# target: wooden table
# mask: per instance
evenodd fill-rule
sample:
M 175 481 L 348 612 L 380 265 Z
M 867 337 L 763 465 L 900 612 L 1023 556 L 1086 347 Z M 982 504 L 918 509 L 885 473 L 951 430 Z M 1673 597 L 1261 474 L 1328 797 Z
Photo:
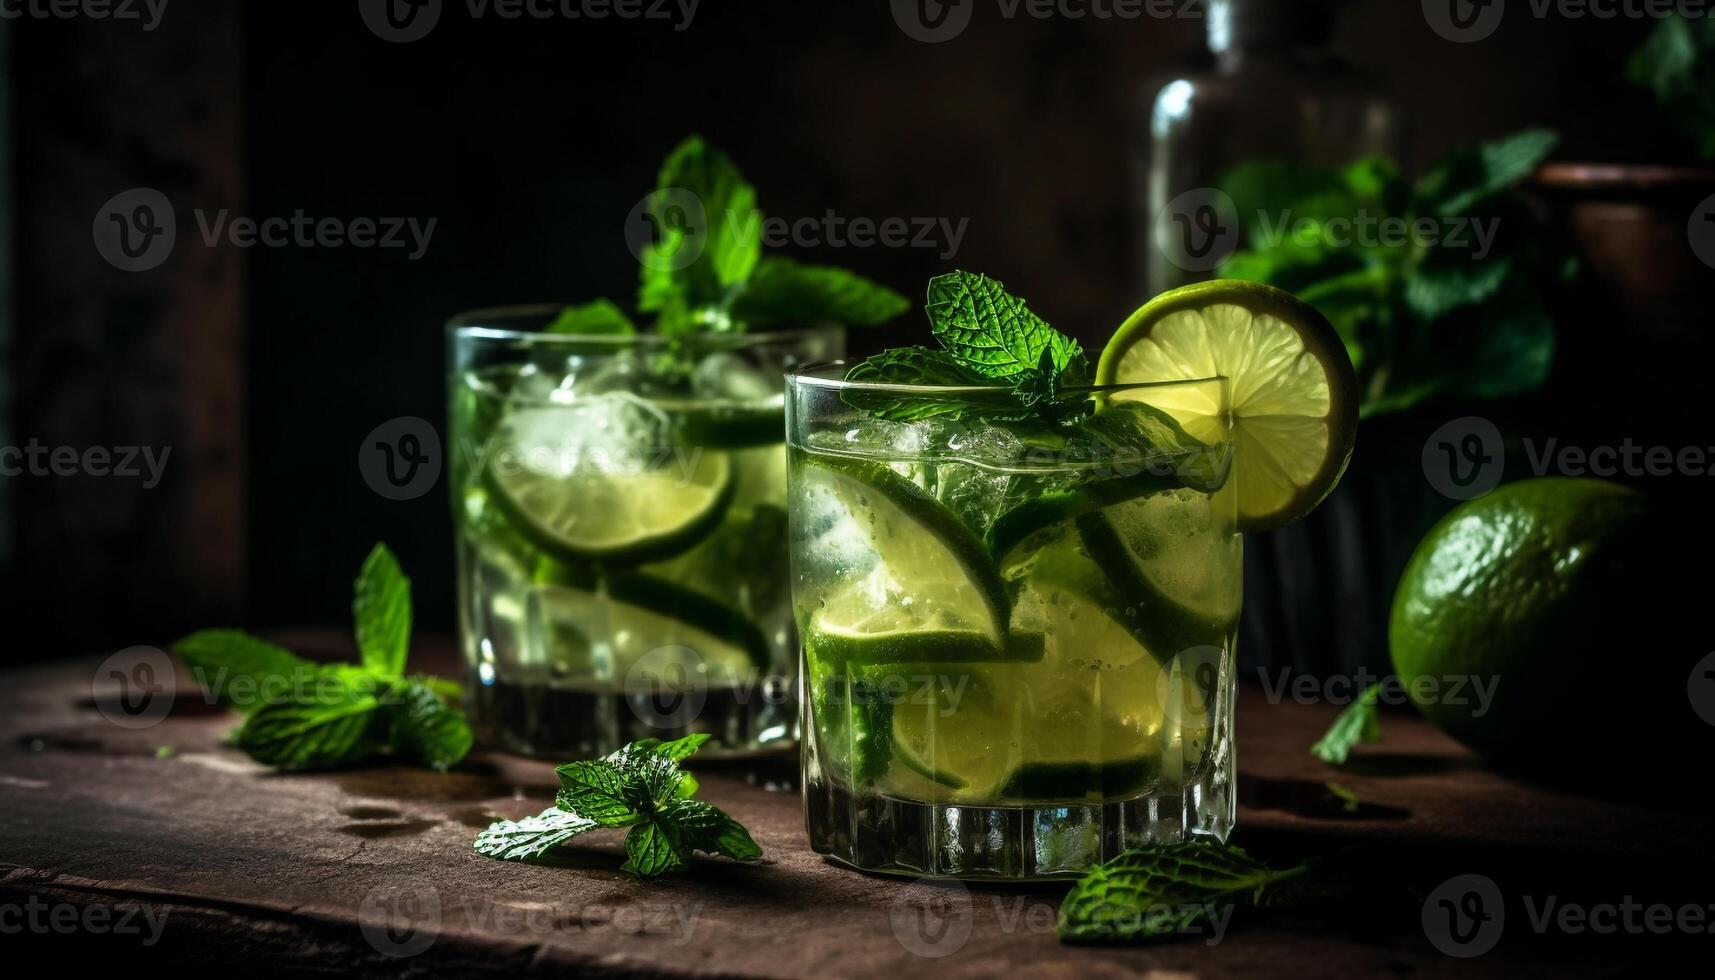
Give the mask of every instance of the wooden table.
M 1715 935 L 1599 935 L 1532 928 L 1543 901 L 1699 905 L 1715 902 L 1707 817 L 1649 804 L 1687 789 L 1623 785 L 1621 773 L 1599 774 L 1614 799 L 1500 776 L 1408 713 L 1384 717 L 1385 740 L 1338 773 L 1306 755 L 1336 708 L 1268 703 L 1259 687 L 1241 691 L 1238 752 L 1242 802 L 1236 841 L 1277 862 L 1320 857 L 1323 901 L 1266 911 L 1241 910 L 1218 943 L 1194 938 L 1143 948 L 1066 948 L 1052 936 L 1061 887 L 943 887 L 872 877 L 828 865 L 806 847 L 797 795 L 767 787 L 793 781 L 793 762 L 700 768 L 704 796 L 747 823 L 768 856 L 761 867 L 702 859 L 684 876 L 642 884 L 621 874 L 618 834 L 587 837 L 554 866 L 509 865 L 476 855 L 470 843 L 478 828 L 548 806 L 555 783 L 549 764 L 480 752 L 450 775 L 394 767 L 315 775 L 276 775 L 220 744 L 234 717 L 184 693 L 157 725 L 129 729 L 111 722 L 112 698 L 91 693 L 99 658 L 12 671 L 0 682 L 0 931 L 71 954 L 126 965 L 206 964 L 251 973 L 350 971 L 495 976 L 574 970 L 605 975 L 990 976 L 1016 971 L 1072 977 L 1600 975 L 1660 957 L 1707 956 Z M 1447 957 L 1425 937 L 1425 897 L 1448 878 L 1468 872 L 1489 876 L 1504 896 L 1504 932 L 1495 950 L 1470 960 Z M 1334 779 L 1361 801 L 1350 813 L 1326 787 Z M 945 912 L 944 929 L 923 926 L 923 908 Z

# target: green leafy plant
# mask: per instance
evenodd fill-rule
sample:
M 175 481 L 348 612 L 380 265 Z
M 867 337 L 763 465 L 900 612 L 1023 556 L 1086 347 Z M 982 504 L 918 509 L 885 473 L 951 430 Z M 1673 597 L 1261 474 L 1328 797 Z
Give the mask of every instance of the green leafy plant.
M 1237 207 L 1249 246 L 1226 259 L 1220 275 L 1264 282 L 1291 291 L 1326 314 L 1341 335 L 1359 375 L 1364 416 L 1406 409 L 1431 397 L 1496 398 L 1534 390 L 1548 378 L 1555 347 L 1555 329 L 1544 299 L 1551 288 L 1573 276 L 1574 263 L 1524 204 L 1508 192 L 1529 175 L 1557 145 L 1558 137 L 1550 131 L 1532 130 L 1451 154 L 1414 183 L 1405 179 L 1391 161 L 1372 157 L 1338 170 L 1260 161 L 1236 168 L 1218 181 Z
M 940 350 L 922 347 L 888 349 L 850 368 L 846 380 L 905 385 L 1000 387 L 1011 396 L 998 398 L 974 391 L 964 398 L 856 390 L 846 393 L 847 402 L 877 417 L 897 421 L 915 421 L 933 417 L 1017 420 L 1039 417 L 1050 422 L 1069 422 L 1089 414 L 1089 398 L 1075 394 L 1066 398 L 1065 389 L 1091 384 L 1091 367 L 1079 343 L 1053 329 L 999 282 L 974 272 L 956 271 L 930 280 L 925 310 Z
M 656 332 L 675 337 L 708 332 L 721 333 L 825 322 L 868 327 L 896 318 L 910 306 L 902 296 L 854 273 L 834 267 L 805 264 L 780 256 L 764 256 L 762 248 L 763 214 L 758 207 L 757 192 L 727 155 L 693 135 L 669 153 L 660 170 L 655 191 L 646 199 L 644 217 L 654 232 L 642 255 L 636 310 L 653 316 Z M 606 299 L 567 308 L 544 329 L 549 333 L 627 335 L 638 332 L 636 324 L 618 305 Z
M 1377 706 L 1381 688 L 1381 684 L 1372 684 L 1339 715 L 1322 738 L 1311 746 L 1310 753 L 1329 765 L 1342 765 L 1348 760 L 1353 749 L 1359 744 L 1380 741 L 1381 733 Z
M 756 861 L 763 853 L 745 828 L 717 807 L 692 799 L 699 787 L 694 777 L 679 766 L 682 761 L 695 753 L 710 736 L 696 733 L 667 743 L 652 739 L 636 741 L 600 759 L 563 764 L 556 770 L 561 783 L 554 807 L 522 820 L 496 822 L 478 835 L 473 846 L 480 853 L 503 860 L 531 860 L 543 857 L 559 845 L 591 830 L 626 829 L 626 860 L 621 870 L 645 878 L 683 868 L 694 851 L 723 855 L 739 861 Z
M 1189 841 L 1128 850 L 1091 870 L 1072 887 L 1061 904 L 1056 935 L 1066 943 L 1145 943 L 1181 937 L 1213 919 L 1222 908 L 1236 904 L 1265 905 L 1273 901 L 1285 883 L 1308 873 L 1308 865 L 1279 870 L 1257 861 L 1238 847 L 1206 841 Z
M 245 715 L 230 742 L 263 764 L 286 769 L 328 769 L 380 759 L 402 759 L 442 771 L 460 763 L 472 747 L 473 734 L 463 715 L 447 702 L 459 694 L 456 683 L 406 673 L 413 614 L 410 582 L 385 544 L 375 545 L 355 581 L 353 612 L 360 664 L 319 664 L 237 629 L 204 629 L 180 640 L 172 647 L 211 695 Z
M 1693 19 L 1679 13 L 1660 19 L 1651 33 L 1631 57 L 1628 66 L 1629 79 L 1652 94 L 1672 125 L 1693 143 L 1697 154 L 1704 160 L 1715 160 L 1715 19 L 1706 16 Z

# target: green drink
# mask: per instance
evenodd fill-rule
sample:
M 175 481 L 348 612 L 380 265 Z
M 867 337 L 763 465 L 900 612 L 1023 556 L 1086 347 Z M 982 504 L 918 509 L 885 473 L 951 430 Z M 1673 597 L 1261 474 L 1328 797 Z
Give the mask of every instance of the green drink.
M 1226 400 L 1223 380 L 1089 390 L 1109 407 L 1085 425 L 1048 433 L 1032 421 L 885 421 L 851 408 L 853 388 L 838 365 L 790 378 L 792 551 L 807 712 L 805 775 L 811 838 L 818 850 L 867 869 L 1030 878 L 1075 872 L 1125 842 L 1202 834 L 1224 839 L 1232 823 L 1232 646 L 1242 597 L 1241 548 L 1227 442 L 1195 440 L 1149 401 L 1164 394 L 1200 397 L 1218 409 Z
M 843 339 L 837 329 L 682 337 L 557 335 L 538 331 L 553 309 L 518 309 L 466 316 L 455 323 L 451 382 L 453 499 L 458 551 L 461 629 L 479 733 L 488 741 L 516 751 L 557 758 L 603 753 L 638 738 L 708 732 L 715 752 L 736 753 L 790 747 L 796 734 L 785 539 L 785 448 L 779 376 L 789 364 L 838 354 Z
M 1242 530 L 1266 530 L 1302 516 L 1332 489 L 1351 451 L 1351 371 L 1325 318 L 1288 295 L 1255 284 L 1211 282 L 1159 297 L 1125 322 L 1094 367 L 1075 340 L 1057 332 L 994 279 L 962 271 L 932 279 L 924 309 L 939 347 L 891 349 L 860 363 L 810 366 L 788 375 L 789 503 L 794 612 L 801 637 L 806 822 L 814 849 L 867 871 L 1005 879 L 1075 875 L 1131 846 L 1200 837 L 1226 840 L 1235 817 L 1233 725 L 1234 645 L 1242 601 Z

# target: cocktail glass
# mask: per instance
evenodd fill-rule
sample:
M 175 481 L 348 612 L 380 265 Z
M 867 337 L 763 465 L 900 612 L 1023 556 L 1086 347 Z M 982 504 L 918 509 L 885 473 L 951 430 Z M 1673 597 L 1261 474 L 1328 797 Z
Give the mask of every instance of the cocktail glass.
M 788 376 L 789 504 L 794 609 L 802 641 L 803 779 L 809 837 L 816 851 L 866 871 L 1023 880 L 1074 875 L 1130 846 L 1198 837 L 1225 840 L 1233 824 L 1233 650 L 1243 586 L 1225 380 L 1087 388 L 1094 415 L 1069 427 L 1021 411 L 1010 390 L 849 383 L 842 364 L 806 366 Z
M 738 754 L 790 747 L 796 739 L 795 667 L 786 565 L 785 458 L 781 374 L 795 364 L 841 355 L 844 335 L 833 327 L 750 334 L 599 336 L 542 333 L 559 307 L 505 309 L 461 315 L 450 324 L 451 485 L 457 548 L 460 628 L 476 728 L 485 742 L 526 754 L 563 759 L 608 752 L 633 739 L 706 732 L 714 736 L 704 754 Z

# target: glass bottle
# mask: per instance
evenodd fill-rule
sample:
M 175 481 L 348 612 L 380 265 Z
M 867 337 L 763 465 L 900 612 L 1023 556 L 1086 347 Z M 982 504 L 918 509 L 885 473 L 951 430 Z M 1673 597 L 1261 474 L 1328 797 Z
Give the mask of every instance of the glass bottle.
M 1199 69 L 1168 81 L 1148 101 L 1136 168 L 1145 206 L 1143 262 L 1148 295 L 1210 277 L 1223 258 L 1238 244 L 1239 225 L 1230 201 L 1212 189 L 1223 173 L 1239 163 L 1264 159 L 1335 167 L 1367 155 L 1382 154 L 1398 160 L 1401 140 L 1399 114 L 1373 81 L 1346 63 L 1330 47 L 1342 0 L 1208 0 L 1206 12 L 1207 52 Z

